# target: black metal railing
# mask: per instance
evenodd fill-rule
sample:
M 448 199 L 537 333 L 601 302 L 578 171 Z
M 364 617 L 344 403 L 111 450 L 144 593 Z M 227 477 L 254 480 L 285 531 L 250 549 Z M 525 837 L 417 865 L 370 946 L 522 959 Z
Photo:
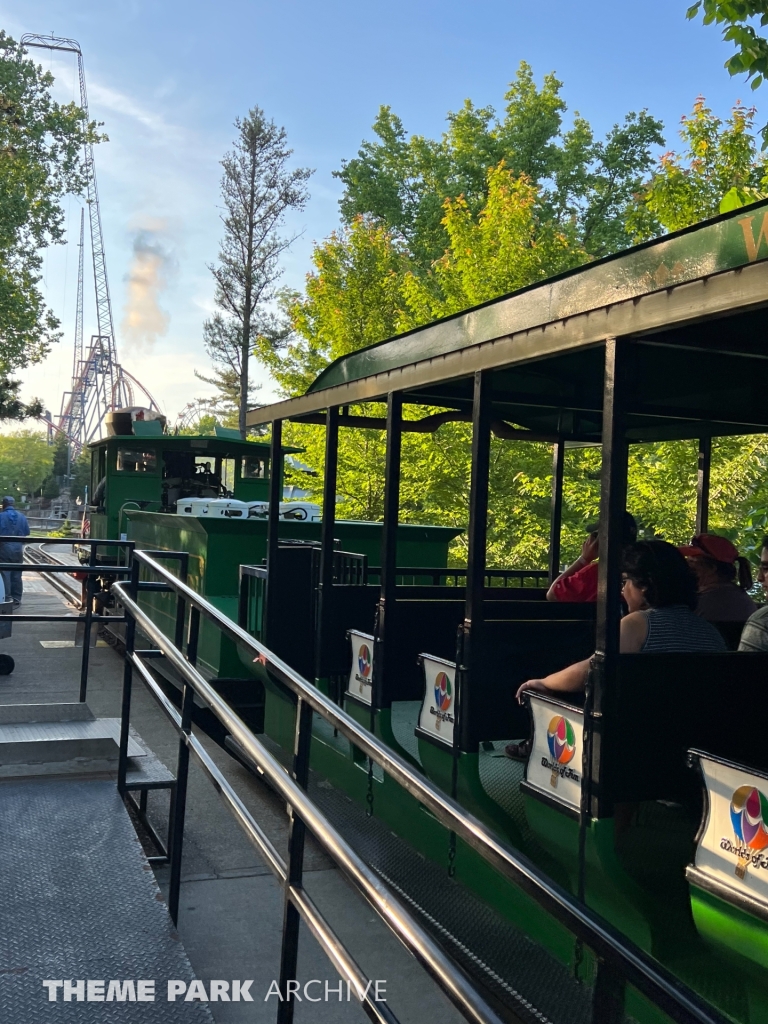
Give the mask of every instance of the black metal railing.
M 96 578 L 107 576 L 127 576 L 131 569 L 126 565 L 95 565 L 98 547 L 123 550 L 129 557 L 134 545 L 131 541 L 77 538 L 77 544 L 89 547 L 91 565 L 82 565 L 22 562 L 18 563 L 0 563 L 0 573 L 20 571 L 24 573 L 35 573 L 42 576 L 77 573 L 85 581 L 82 613 L 57 615 L 29 614 L 16 611 L 6 614 L 0 614 L 0 621 L 8 621 L 12 623 L 35 622 L 83 622 L 83 643 L 80 678 L 79 701 L 85 702 L 87 695 L 87 685 L 89 666 L 92 628 L 94 624 L 125 622 L 125 616 L 107 616 L 93 613 Z M 0 543 L 40 544 L 40 538 L 10 536 L 0 536 Z M 53 545 L 73 545 L 72 538 L 49 538 L 44 541 L 46 547 Z
M 146 553 L 135 551 L 131 581 L 112 586 L 127 615 L 119 784 L 124 790 L 133 672 L 137 673 L 180 733 L 177 778 L 171 825 L 169 909 L 177 920 L 189 755 L 193 753 L 237 820 L 283 886 L 285 902 L 280 983 L 283 998 L 278 1007 L 277 1024 L 291 1024 L 294 1006 L 286 982 L 295 977 L 299 922 L 303 917 L 341 975 L 363 992 L 368 980 L 309 898 L 303 886 L 304 841 L 307 829 L 470 1022 L 498 1022 L 499 1018 L 476 989 L 371 869 L 363 862 L 306 795 L 313 713 L 321 716 L 458 837 L 592 951 L 596 960 L 592 1021 L 596 1024 L 610 1024 L 621 1019 L 622 991 L 631 984 L 670 1018 L 683 1024 L 725 1024 L 725 1018 L 618 931 L 566 892 L 408 764 L 321 692 Z M 268 674 L 293 692 L 297 700 L 293 763 L 290 775 L 196 669 L 200 619 L 207 619 L 226 637 L 249 652 Z M 287 864 L 281 857 L 191 731 L 191 712 L 196 695 L 230 734 L 242 758 L 265 778 L 288 804 L 291 821 Z M 140 567 L 148 569 L 176 593 L 181 619 L 187 622 L 186 656 L 181 645 L 169 639 L 138 605 Z M 159 652 L 184 683 L 180 712 L 167 700 L 145 664 L 146 656 L 156 657 Z M 362 1006 L 372 1020 L 395 1023 L 392 1011 L 365 994 Z M 134 650 L 136 627 L 140 628 L 157 650 Z
M 420 585 L 449 586 L 462 587 L 466 586 L 467 570 L 462 568 L 408 567 L 398 567 L 396 581 L 398 586 Z M 523 569 L 491 569 L 484 572 L 485 585 L 489 587 L 516 588 L 541 587 L 548 583 L 549 574 L 547 570 Z M 368 567 L 368 574 L 370 583 L 379 583 L 381 571 L 380 567 Z

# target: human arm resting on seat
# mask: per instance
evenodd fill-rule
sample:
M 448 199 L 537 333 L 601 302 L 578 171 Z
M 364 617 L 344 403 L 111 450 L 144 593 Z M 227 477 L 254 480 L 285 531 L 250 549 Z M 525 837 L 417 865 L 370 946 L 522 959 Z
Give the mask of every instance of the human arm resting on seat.
M 598 546 L 597 537 L 591 533 L 584 542 L 581 553 L 578 558 L 561 573 L 548 589 L 546 596 L 546 600 L 556 602 L 562 599 L 562 595 L 558 593 L 560 584 L 593 562 L 598 557 Z
M 520 686 L 516 694 L 518 702 L 522 704 L 522 695 L 527 689 L 539 692 L 579 692 L 584 689 L 589 669 L 591 658 L 587 658 L 541 679 L 528 680 Z M 641 650 L 647 634 L 647 618 L 640 612 L 633 612 L 621 619 L 620 630 L 620 653 L 637 653 Z

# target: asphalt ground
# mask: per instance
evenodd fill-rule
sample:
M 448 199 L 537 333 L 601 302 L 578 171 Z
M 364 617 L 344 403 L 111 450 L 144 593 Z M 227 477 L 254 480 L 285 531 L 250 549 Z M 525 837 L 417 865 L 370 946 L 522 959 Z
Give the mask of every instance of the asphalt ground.
M 272 983 L 279 976 L 279 951 L 284 903 L 279 885 L 192 758 L 190 772 L 183 855 L 179 933 L 196 974 L 207 985 L 212 980 L 251 980 L 252 1002 L 210 1002 L 210 1009 L 217 1024 L 266 1024 L 276 1019 L 277 1001 Z M 453 1024 L 463 1019 L 443 994 L 311 840 L 305 858 L 305 888 L 369 978 L 380 981 L 379 993 L 402 1022 Z M 74 647 L 44 647 L 40 641 L 72 641 L 75 637 L 75 623 L 14 623 L 12 638 L 0 641 L 0 652 L 13 655 L 17 666 L 12 676 L 0 677 L 0 704 L 77 701 L 82 650 Z M 368 1019 L 352 994 L 349 1001 L 334 969 L 310 932 L 302 924 L 297 975 L 302 1001 L 295 1004 L 295 1021 L 316 1024 L 350 1024 Z M 284 806 L 270 790 L 204 734 L 199 734 L 204 746 L 283 857 L 287 852 L 288 822 Z M 87 701 L 96 717 L 120 716 L 123 660 L 109 645 L 91 648 Z M 133 690 L 131 724 L 154 753 L 174 772 L 179 747 L 175 731 L 140 681 Z M 63 598 L 36 575 L 28 573 L 21 612 L 40 615 L 61 614 L 68 610 Z M 149 795 L 150 820 L 161 835 L 167 830 L 168 796 L 163 790 Z M 155 869 L 162 892 L 167 892 L 168 867 Z M 305 990 L 306 982 L 319 981 Z

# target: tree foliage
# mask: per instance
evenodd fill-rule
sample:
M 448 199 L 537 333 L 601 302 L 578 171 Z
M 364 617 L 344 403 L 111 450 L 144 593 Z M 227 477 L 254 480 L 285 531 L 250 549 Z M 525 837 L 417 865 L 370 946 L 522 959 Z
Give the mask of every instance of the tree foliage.
M 47 444 L 44 433 L 23 430 L 13 434 L 0 435 L 0 489 L 3 495 L 7 494 L 16 497 L 36 494 L 45 480 L 49 475 L 53 464 L 54 450 Z
M 195 377 L 215 387 L 216 393 L 211 405 L 210 419 L 228 427 L 237 428 L 239 424 L 239 414 L 243 373 L 242 366 L 242 328 L 239 322 L 231 317 L 226 317 L 217 312 L 203 324 L 203 344 L 212 366 L 211 375 L 206 375 L 195 370 Z M 247 402 L 249 407 L 255 404 L 257 389 L 249 381 Z
M 259 343 L 256 349 L 284 396 L 302 395 L 328 362 L 394 335 L 541 280 L 626 245 L 632 235 L 641 239 L 715 215 L 724 196 L 735 187 L 745 196 L 762 185 L 764 170 L 751 134 L 753 111 L 738 105 L 724 124 L 700 100 L 683 124 L 684 153 L 666 153 L 656 168 L 647 155 L 659 125 L 648 115 L 627 122 L 633 131 L 614 135 L 596 157 L 589 126 L 577 118 L 572 129 L 563 131 L 560 85 L 552 75 L 537 90 L 526 67 L 521 69 L 503 121 L 467 102 L 440 142 L 407 136 L 392 112 L 383 107 L 374 128 L 377 137 L 342 169 L 344 225 L 316 247 L 304 294 L 282 296 L 290 328 L 278 346 Z M 495 566 L 545 567 L 547 563 L 552 465 L 551 446 L 492 438 L 488 560 Z M 466 531 L 469 505 L 471 427 L 465 423 L 447 423 L 431 434 L 407 432 L 403 434 L 400 520 L 451 526 Z M 629 456 L 629 504 L 646 536 L 662 536 L 678 544 L 689 540 L 694 530 L 697 455 L 694 441 L 633 445 Z M 768 481 L 765 438 L 718 439 L 713 448 L 710 525 L 751 550 L 757 530 L 768 523 Z M 337 485 L 339 517 L 375 520 L 383 515 L 385 438 L 382 430 L 341 431 Z M 567 450 L 563 518 L 563 556 L 577 556 L 585 527 L 599 512 L 601 451 L 598 446 Z M 285 439 L 304 448 L 301 460 L 314 475 L 289 471 L 289 479 L 322 498 L 325 430 L 313 425 L 285 423 Z M 450 558 L 458 565 L 466 558 L 466 533 L 454 541 Z M 368 402 L 349 412 L 382 417 L 382 405 Z M 420 417 L 434 410 L 406 406 L 405 416 Z M 598 174 L 585 185 L 585 170 Z
M 221 161 L 223 172 L 221 183 L 224 234 L 219 251 L 218 263 L 210 268 L 216 283 L 216 302 L 222 312 L 236 324 L 240 337 L 239 426 L 242 438 L 246 437 L 245 418 L 248 406 L 249 384 L 248 361 L 255 339 L 260 335 L 269 336 L 275 327 L 271 307 L 275 286 L 281 274 L 280 258 L 293 240 L 280 234 L 287 211 L 303 209 L 307 199 L 306 183 L 312 172 L 307 169 L 289 169 L 288 164 L 292 151 L 286 147 L 286 131 L 267 118 L 261 108 L 253 107 L 245 119 L 234 121 L 237 134 L 233 150 Z
M 0 30 L 0 419 L 15 418 L 28 413 L 18 400 L 17 386 L 9 377 L 15 370 L 42 359 L 57 336 L 58 320 L 46 306 L 40 288 L 43 249 L 64 239 L 64 215 L 61 200 L 68 193 L 81 194 L 85 187 L 85 170 L 82 155 L 84 143 L 101 141 L 96 122 L 86 123 L 84 111 L 73 103 L 61 105 L 51 99 L 52 76 L 33 62 L 17 42 Z
M 498 117 L 491 106 L 477 107 L 468 98 L 459 112 L 447 114 L 448 128 L 438 140 L 407 134 L 401 119 L 387 106 L 381 107 L 372 129 L 377 141 L 364 141 L 356 156 L 335 173 L 346 187 L 340 203 L 343 220 L 349 225 L 357 215 L 370 215 L 385 225 L 406 244 L 418 266 L 425 270 L 442 256 L 449 244 L 445 221 L 444 200 L 461 198 L 470 216 L 477 217 L 488 201 L 489 169 L 503 164 L 516 179 L 523 176 L 536 186 L 543 216 L 559 230 L 574 234 L 585 251 L 592 256 L 602 256 L 629 244 L 623 220 L 633 195 L 652 166 L 652 148 L 662 143 L 661 124 L 645 112 L 628 114 L 602 141 L 596 140 L 590 124 L 577 113 L 569 130 L 562 128 L 566 105 L 561 95 L 562 83 L 551 73 L 538 88 L 531 67 L 523 61 L 506 94 L 503 117 Z
M 425 275 L 409 274 L 405 282 L 404 292 L 412 323 L 416 325 L 454 313 L 534 283 L 586 262 L 588 257 L 573 228 L 562 230 L 556 221 L 546 218 L 540 204 L 541 191 L 526 174 L 516 175 L 501 163 L 487 172 L 487 199 L 478 216 L 473 216 L 465 197 L 445 199 L 443 223 L 448 240 L 448 248 Z
M 692 113 L 681 119 L 680 136 L 684 144 L 683 153 L 669 151 L 661 156 L 657 170 L 638 193 L 638 205 L 629 218 L 629 225 L 637 240 L 654 237 L 661 227 L 668 230 L 680 229 L 761 198 L 768 187 L 768 157 L 758 154 L 753 128 L 756 109 L 737 103 L 725 121 L 716 117 L 702 96 L 695 101 Z
M 744 73 L 751 82 L 751 89 L 756 90 L 768 75 L 768 41 L 757 32 L 755 25 L 750 23 L 754 18 L 763 29 L 768 23 L 768 3 L 764 0 L 697 0 L 688 8 L 687 16 L 690 20 L 701 14 L 705 25 L 718 24 L 723 26 L 723 39 L 734 44 L 737 52 L 725 62 L 725 67 L 732 76 Z

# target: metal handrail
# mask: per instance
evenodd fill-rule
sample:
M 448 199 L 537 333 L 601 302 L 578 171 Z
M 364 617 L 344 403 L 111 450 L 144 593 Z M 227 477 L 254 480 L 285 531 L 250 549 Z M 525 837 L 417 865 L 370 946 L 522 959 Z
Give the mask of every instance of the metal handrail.
M 229 706 L 130 596 L 126 584 L 115 584 L 113 588 L 130 618 L 163 651 L 169 663 L 229 731 L 242 757 L 263 775 L 292 809 L 294 822 L 298 818 L 410 952 L 417 958 L 468 1020 L 477 1024 L 503 1024 L 501 1019 L 386 886 L 362 860 L 316 807 L 301 787 L 259 741 Z M 262 831 L 188 728 L 184 724 L 184 718 L 164 700 L 161 704 L 177 726 L 183 744 L 196 755 L 254 844 L 264 855 L 268 865 L 285 886 L 286 897 L 304 919 L 339 971 L 365 992 L 367 980 L 349 952 L 338 939 L 302 887 L 291 879 L 290 865 L 286 866 Z M 398 1020 L 385 1004 L 378 1003 L 367 993 L 360 998 L 369 1016 L 382 1024 L 398 1024 Z M 140 653 L 126 650 L 128 659 L 152 690 L 159 689 L 142 663 Z M 174 901 L 173 852 L 171 845 L 172 872 L 170 903 L 173 917 L 177 910 L 178 892 Z M 175 841 L 177 852 L 180 838 L 177 834 Z M 153 559 L 140 559 L 150 565 Z
M 212 623 L 233 642 L 249 650 L 272 675 L 296 694 L 301 709 L 302 704 L 321 715 L 330 725 L 348 739 L 448 828 L 596 953 L 598 959 L 619 972 L 624 980 L 639 990 L 672 1019 L 687 1024 L 725 1024 L 726 1018 L 704 1002 L 697 994 L 617 930 L 537 869 L 530 860 L 503 843 L 482 823 L 422 776 L 409 764 L 264 646 L 147 554 L 134 549 L 133 558 L 161 577 L 185 604 Z M 272 778 L 262 762 L 271 763 L 278 775 L 278 789 L 290 804 L 284 769 L 274 760 L 242 722 L 128 594 L 124 582 L 112 585 L 128 612 L 141 622 L 142 628 L 224 725 L 230 728 L 238 745 Z M 307 823 L 318 814 L 300 789 L 301 815 L 308 814 Z
M 106 569 L 111 576 L 128 575 L 131 571 L 129 567 L 115 565 L 103 566 L 24 562 L 20 563 L 0 563 L 0 572 L 10 572 L 37 573 L 42 576 L 76 573 L 85 577 L 84 610 L 82 614 L 48 615 L 20 613 L 15 611 L 0 614 L 0 621 L 9 620 L 16 623 L 33 622 L 83 622 L 83 646 L 80 675 L 79 702 L 85 702 L 87 695 L 87 685 L 90 656 L 91 627 L 95 624 L 124 622 L 126 618 L 119 616 L 109 616 L 93 613 L 94 581 L 97 576 L 103 576 Z M 78 544 L 90 547 L 90 557 L 92 561 L 95 548 L 102 546 L 123 548 L 130 553 L 133 549 L 134 541 L 127 541 L 78 538 Z M 9 536 L 0 536 L 0 542 L 11 542 L 27 544 L 40 543 L 41 538 Z M 45 539 L 45 545 L 72 545 L 74 540 L 70 538 Z

